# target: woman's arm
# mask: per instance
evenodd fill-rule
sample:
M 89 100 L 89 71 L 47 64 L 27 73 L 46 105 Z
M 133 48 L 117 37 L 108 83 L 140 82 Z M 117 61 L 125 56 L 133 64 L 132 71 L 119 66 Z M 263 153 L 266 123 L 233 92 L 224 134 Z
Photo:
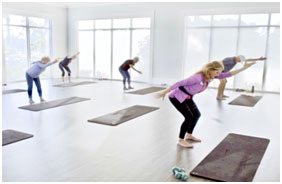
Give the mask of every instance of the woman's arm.
M 167 88 L 161 92 L 156 94 L 155 97 L 158 98 L 162 98 L 163 101 L 164 99 L 164 98 L 168 92 L 169 93 L 171 90 L 169 86 L 168 88 Z
M 254 62 L 255 61 L 266 60 L 266 57 L 259 57 L 261 58 L 248 59 L 244 60 L 247 62 Z
M 231 75 L 233 76 L 245 70 L 254 64 L 256 63 L 254 62 L 250 63 L 245 63 L 245 65 L 240 69 L 236 69 L 238 70 L 231 71 Z
M 142 72 L 134 68 L 133 65 L 130 65 L 131 68 L 140 74 L 142 74 Z

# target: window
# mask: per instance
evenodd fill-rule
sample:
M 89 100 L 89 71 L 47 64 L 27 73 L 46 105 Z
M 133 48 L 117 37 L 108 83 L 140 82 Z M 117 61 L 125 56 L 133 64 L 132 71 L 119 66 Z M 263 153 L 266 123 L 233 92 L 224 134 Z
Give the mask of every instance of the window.
M 279 75 L 280 59 L 280 47 L 279 43 L 280 35 L 280 13 L 264 13 L 262 14 L 247 14 L 213 15 L 187 16 L 185 20 L 186 24 L 186 39 L 185 43 L 186 47 L 184 69 L 184 77 L 188 76 L 194 73 L 207 63 L 216 60 L 220 61 L 227 57 L 232 57 L 238 55 L 243 55 L 247 58 L 258 58 L 262 56 L 267 56 L 267 61 L 257 61 L 257 63 L 246 71 L 228 79 L 227 88 L 236 88 L 251 89 L 254 85 L 256 90 L 271 91 L 280 92 L 280 79 Z M 219 83 L 216 79 L 210 86 L 218 86 Z M 242 64 L 237 64 L 234 69 L 242 67 Z
M 5 65 L 4 70 L 5 76 L 3 77 L 7 80 L 6 82 L 25 80 L 25 73 L 32 63 L 39 60 L 44 56 L 50 56 L 51 45 L 50 44 L 50 20 L 46 19 L 34 17 L 28 17 L 16 15 L 7 15 L 2 18 L 3 22 L 3 35 L 4 59 Z M 47 68 L 47 71 L 42 74 L 41 77 L 50 77 L 50 72 Z
M 151 37 L 150 39 L 151 31 L 151 18 L 145 17 L 141 17 L 139 18 L 106 19 L 90 20 L 83 20 L 78 22 L 79 34 L 79 49 L 82 55 L 85 52 L 86 59 L 79 58 L 80 65 L 86 65 L 86 61 L 88 66 L 84 68 L 95 68 L 91 71 L 88 69 L 88 71 L 82 70 L 82 66 L 79 66 L 79 76 L 102 78 L 117 79 L 123 79 L 119 71 L 119 66 L 125 61 L 136 56 L 140 58 L 140 62 L 135 67 L 143 72 L 142 78 L 135 71 L 131 73 L 131 79 L 138 81 L 149 81 L 150 72 L 150 49 Z M 82 35 L 86 30 L 89 31 L 89 35 L 87 39 Z M 89 53 L 87 55 L 85 49 L 86 46 Z M 94 42 L 94 46 L 90 45 Z M 88 72 L 92 72 L 92 76 Z M 91 54 L 90 51 L 94 51 Z M 95 36 L 90 36 L 91 34 Z

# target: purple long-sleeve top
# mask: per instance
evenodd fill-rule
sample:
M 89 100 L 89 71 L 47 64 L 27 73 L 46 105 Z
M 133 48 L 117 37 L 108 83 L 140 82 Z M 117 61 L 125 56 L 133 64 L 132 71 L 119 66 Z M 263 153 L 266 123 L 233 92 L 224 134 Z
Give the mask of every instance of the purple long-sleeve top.
M 209 82 L 205 80 L 204 75 L 203 73 L 198 73 L 194 75 L 193 75 L 188 78 L 181 81 L 177 82 L 170 87 L 171 91 L 169 95 L 169 97 L 176 98 L 180 103 L 184 102 L 188 95 L 179 89 L 179 87 L 183 86 L 188 93 L 192 95 L 194 95 L 202 91 L 207 87 Z M 222 73 L 218 76 L 215 78 L 220 79 L 229 77 L 232 75 L 231 72 L 225 72 L 227 73 Z M 205 85 L 206 82 L 206 87 Z
M 40 61 L 36 61 L 38 62 L 34 62 L 33 66 L 28 69 L 26 73 L 31 77 L 33 78 L 37 78 L 45 69 L 47 67 L 55 63 L 56 62 L 51 62 L 44 64 Z

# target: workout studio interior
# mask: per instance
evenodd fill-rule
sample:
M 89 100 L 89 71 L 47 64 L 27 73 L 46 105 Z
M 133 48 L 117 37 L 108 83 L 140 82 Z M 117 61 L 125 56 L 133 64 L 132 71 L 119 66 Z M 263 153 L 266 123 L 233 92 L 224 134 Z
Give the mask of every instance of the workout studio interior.
M 2 182 L 213 182 L 217 181 L 234 182 L 280 182 L 280 2 L 93 2 L 7 2 L 2 2 L 2 168 Z

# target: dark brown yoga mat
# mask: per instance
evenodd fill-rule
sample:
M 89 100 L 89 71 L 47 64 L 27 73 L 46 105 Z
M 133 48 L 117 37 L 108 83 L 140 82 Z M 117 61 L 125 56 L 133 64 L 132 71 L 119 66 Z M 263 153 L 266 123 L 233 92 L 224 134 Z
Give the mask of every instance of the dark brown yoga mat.
M 96 123 L 101 124 L 115 126 L 119 124 L 123 123 L 127 121 L 138 117 L 148 113 L 156 110 L 160 108 L 156 107 L 154 107 L 138 105 L 133 106 L 129 107 L 128 108 L 117 111 L 113 113 L 108 114 L 95 118 L 88 120 L 88 122 Z
M 27 90 L 19 89 L 12 89 L 8 90 L 2 90 L 2 94 L 4 95 L 5 94 L 9 94 L 23 92 L 27 92 Z
M 26 139 L 33 137 L 33 135 L 18 131 L 12 130 L 6 130 L 2 131 L 2 146 L 3 146 L 16 142 Z
M 242 95 L 238 97 L 237 98 L 230 102 L 229 103 L 230 105 L 234 105 L 247 106 L 252 107 L 263 97 L 261 96 L 252 96 L 246 95 Z
M 73 97 L 68 97 L 70 98 L 58 99 L 60 100 L 49 101 L 41 103 L 30 105 L 20 107 L 18 108 L 32 111 L 39 111 L 51 108 L 62 106 L 66 105 L 83 101 L 87 100 L 91 100 L 89 98 Z
M 91 81 L 84 81 L 82 82 L 74 82 L 68 83 L 70 82 L 61 84 L 53 85 L 55 87 L 71 87 L 81 85 L 92 84 L 97 82 Z
M 166 89 L 167 88 L 161 87 L 150 87 L 148 88 L 142 89 L 128 92 L 126 93 L 133 94 L 143 95 L 147 94 L 152 93 Z
M 214 180 L 218 181 L 235 182 L 251 182 L 255 174 L 263 156 L 267 147 L 269 143 L 269 139 L 259 138 L 236 134 L 228 134 L 222 142 L 218 145 L 189 173 L 192 175 Z

